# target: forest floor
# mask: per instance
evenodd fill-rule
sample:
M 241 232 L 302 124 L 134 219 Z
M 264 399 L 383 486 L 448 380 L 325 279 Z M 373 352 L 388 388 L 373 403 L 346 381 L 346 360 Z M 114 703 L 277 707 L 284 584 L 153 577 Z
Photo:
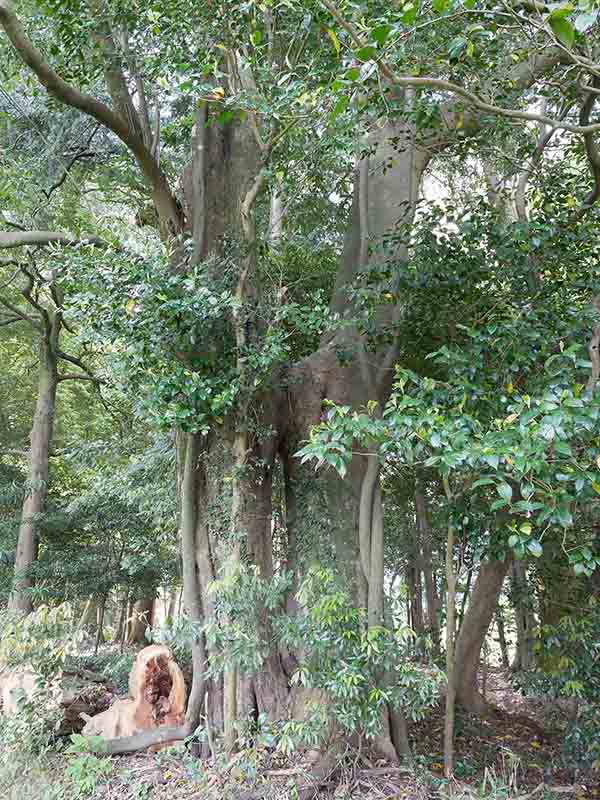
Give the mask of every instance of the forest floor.
M 310 783 L 311 769 L 309 764 L 266 751 L 244 750 L 226 765 L 206 764 L 182 749 L 111 759 L 107 776 L 94 772 L 97 760 L 84 755 L 79 771 L 66 775 L 68 759 L 56 753 L 25 763 L 0 758 L 0 800 L 116 800 L 301 800 L 306 797 L 340 800 L 428 800 L 448 796 L 442 762 L 443 712 L 441 707 L 432 710 L 426 719 L 409 727 L 415 757 L 410 766 L 392 767 L 381 762 L 357 761 L 355 753 L 347 753 L 329 783 L 315 795 Z M 454 796 L 466 800 L 595 800 L 600 797 L 600 779 L 591 775 L 571 775 L 562 762 L 562 745 L 566 714 L 553 702 L 524 697 L 514 691 L 500 670 L 490 670 L 486 683 L 486 698 L 498 709 L 486 719 L 460 713 L 457 718 Z

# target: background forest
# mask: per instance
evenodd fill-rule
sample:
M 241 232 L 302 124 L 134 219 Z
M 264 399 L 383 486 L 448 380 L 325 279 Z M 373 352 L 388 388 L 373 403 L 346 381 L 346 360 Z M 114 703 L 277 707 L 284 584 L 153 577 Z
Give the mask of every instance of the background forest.
M 291 797 L 474 793 L 481 797 L 594 796 L 600 765 L 600 11 L 597 0 L 500 0 L 294 1 L 0 0 L 0 660 L 5 669 L 33 669 L 37 690 L 20 699 L 18 714 L 0 716 L 0 782 L 31 781 L 42 763 L 68 764 L 67 777 L 39 797 L 145 797 L 140 788 L 111 785 L 115 756 L 178 740 L 184 746 L 149 756 L 201 797 Z M 60 728 L 50 699 L 53 680 L 75 666 L 108 676 L 122 694 L 135 652 L 152 642 L 168 644 L 184 672 L 188 691 L 186 717 L 177 725 L 101 744 Z

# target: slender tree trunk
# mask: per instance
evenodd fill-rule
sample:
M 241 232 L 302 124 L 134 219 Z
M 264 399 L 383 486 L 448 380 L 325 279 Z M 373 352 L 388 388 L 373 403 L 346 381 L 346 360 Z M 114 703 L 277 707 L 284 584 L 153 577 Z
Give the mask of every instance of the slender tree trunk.
M 456 646 L 456 680 L 457 699 L 467 710 L 484 715 L 488 708 L 478 689 L 477 680 L 482 646 L 491 621 L 495 613 L 503 583 L 509 567 L 508 558 L 503 561 L 492 561 L 483 563 L 480 567 Z
M 127 619 L 128 597 L 128 592 L 124 591 L 121 596 L 118 621 L 116 627 L 113 641 L 122 643 L 125 637 Z
M 420 537 L 422 554 L 423 576 L 425 585 L 427 629 L 431 636 L 434 655 L 438 655 L 440 650 L 440 626 L 439 617 L 440 601 L 438 597 L 432 560 L 432 534 L 425 493 L 418 487 L 415 491 L 415 507 L 417 527 Z
M 243 431 L 238 431 L 235 436 L 233 447 L 233 470 L 232 493 L 231 526 L 232 549 L 228 564 L 228 570 L 230 575 L 240 568 L 241 538 L 245 538 L 244 523 L 245 525 L 244 502 L 246 497 L 243 484 L 247 477 L 245 473 L 248 468 L 247 459 L 249 450 L 247 433 Z M 238 715 L 237 695 L 238 691 L 238 670 L 236 664 L 228 664 L 224 676 L 224 740 L 225 752 L 231 756 L 236 746 L 236 736 L 235 725 Z
M 33 609 L 31 591 L 34 579 L 28 574 L 38 558 L 39 542 L 38 534 L 39 516 L 44 510 L 48 489 L 49 467 L 49 457 L 53 434 L 58 381 L 57 352 L 61 321 L 58 313 L 48 321 L 46 330 L 42 333 L 39 348 L 39 373 L 36 405 L 30 437 L 29 464 L 25 499 L 23 503 L 16 552 L 13 589 L 9 602 L 9 609 L 22 614 L 29 614 Z
M 457 667 L 454 656 L 456 625 L 456 588 L 457 578 L 454 568 L 454 551 L 455 535 L 452 517 L 452 496 L 448 480 L 444 476 L 444 486 L 449 507 L 448 511 L 449 515 L 446 549 L 446 583 L 447 587 L 446 624 L 446 665 L 447 685 L 445 709 L 444 734 L 444 774 L 447 779 L 453 778 L 454 770 L 454 735 L 456 692 L 457 683 L 456 676 Z
M 508 669 L 510 664 L 509 659 L 508 650 L 505 632 L 504 614 L 501 606 L 498 606 L 495 617 L 498 634 L 498 640 L 501 652 L 502 665 L 504 669 Z
M 201 593 L 197 570 L 197 558 L 196 535 L 198 510 L 197 505 L 196 478 L 199 454 L 199 437 L 195 434 L 187 434 L 181 488 L 180 533 L 182 553 L 183 588 L 185 608 L 194 629 L 192 635 L 192 648 L 193 680 L 186 715 L 186 723 L 193 729 L 199 724 L 204 698 L 204 673 L 206 669 L 206 655 L 202 635 L 200 628 L 202 621 Z
M 97 632 L 95 644 L 94 655 L 97 655 L 100 646 L 104 641 L 104 635 L 103 631 L 107 598 L 105 594 L 101 599 L 98 609 L 97 618 Z
M 526 671 L 531 669 L 534 663 L 533 650 L 533 628 L 535 624 L 531 607 L 531 594 L 527 589 L 527 580 L 523 562 L 514 560 L 512 564 L 512 593 L 515 615 L 517 635 L 517 649 L 515 661 L 515 668 Z

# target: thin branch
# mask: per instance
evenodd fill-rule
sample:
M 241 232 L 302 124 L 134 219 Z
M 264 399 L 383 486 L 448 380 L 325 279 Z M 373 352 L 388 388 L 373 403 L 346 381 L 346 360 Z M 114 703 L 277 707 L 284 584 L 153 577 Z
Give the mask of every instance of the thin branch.
M 54 191 L 55 191 L 63 185 L 67 178 L 72 167 L 80 160 L 86 158 L 93 158 L 98 154 L 94 151 L 85 150 L 87 151 L 80 151 L 73 156 L 65 168 L 62 175 L 55 183 L 51 185 L 49 189 L 41 189 L 46 198 L 49 200 Z
M 2 263 L 9 264 L 16 264 L 17 268 L 10 278 L 3 284 L 0 285 L 0 291 L 6 288 L 11 285 L 19 274 L 21 269 L 21 265 L 15 261 L 10 260 Z
M 575 125 L 540 114 L 501 107 L 485 101 L 477 95 L 462 86 L 446 80 L 432 77 L 398 76 L 383 58 L 375 56 L 373 60 L 391 84 L 404 88 L 429 88 L 451 93 L 465 100 L 467 104 L 481 111 L 506 118 L 537 122 L 553 129 L 560 129 L 583 135 L 600 131 L 600 123 L 584 125 Z M 326 7 L 337 22 L 348 34 L 357 48 L 363 47 L 364 43 L 354 27 L 346 20 L 342 16 L 336 7 L 327 0 L 321 0 L 322 4 Z M 557 56 L 554 60 L 558 63 L 561 59 Z
M 91 380 L 98 384 L 102 383 L 101 379 L 97 378 L 89 367 L 86 366 L 81 360 L 76 357 L 66 353 L 61 350 L 57 350 L 56 354 L 58 358 L 68 362 L 78 367 L 87 375 L 89 380 Z
M 41 329 L 41 324 L 39 321 L 8 301 L 0 297 L 0 305 L 2 305 L 6 308 L 16 316 L 24 321 L 28 322 L 37 329 Z
M 2 319 L 0 319 L 0 327 L 7 326 L 16 322 L 18 322 L 27 321 L 21 316 L 13 316 L 13 317 Z
M 69 380 L 90 381 L 99 384 L 103 382 L 101 379 L 89 374 L 73 373 L 65 373 L 63 374 L 59 374 L 57 379 L 59 383 L 60 382 Z

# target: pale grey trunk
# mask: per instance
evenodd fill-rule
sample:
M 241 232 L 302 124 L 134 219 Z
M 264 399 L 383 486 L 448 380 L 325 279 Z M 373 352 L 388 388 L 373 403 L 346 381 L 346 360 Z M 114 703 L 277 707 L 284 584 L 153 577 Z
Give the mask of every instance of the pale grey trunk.
M 33 580 L 29 572 L 37 560 L 39 545 L 38 535 L 39 515 L 43 513 L 48 490 L 49 466 L 49 457 L 53 435 L 58 381 L 57 356 L 56 356 L 61 324 L 60 315 L 49 318 L 47 330 L 42 333 L 39 349 L 39 371 L 37 397 L 33 423 L 30 435 L 29 463 L 25 498 L 23 502 L 16 552 L 13 589 L 9 602 L 9 609 L 24 614 L 30 613 L 33 609 L 31 590 L 33 586 Z

